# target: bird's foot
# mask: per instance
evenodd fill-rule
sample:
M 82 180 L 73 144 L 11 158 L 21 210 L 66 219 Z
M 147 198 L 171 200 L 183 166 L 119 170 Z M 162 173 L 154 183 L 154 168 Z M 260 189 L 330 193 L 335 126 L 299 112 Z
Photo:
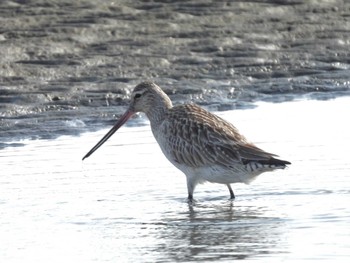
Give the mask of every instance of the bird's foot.
M 188 203 L 192 205 L 193 203 L 194 205 L 195 201 L 192 194 L 189 194 L 188 197 L 187 202 L 188 200 Z
M 188 201 L 193 201 L 193 195 L 192 194 L 188 194 Z

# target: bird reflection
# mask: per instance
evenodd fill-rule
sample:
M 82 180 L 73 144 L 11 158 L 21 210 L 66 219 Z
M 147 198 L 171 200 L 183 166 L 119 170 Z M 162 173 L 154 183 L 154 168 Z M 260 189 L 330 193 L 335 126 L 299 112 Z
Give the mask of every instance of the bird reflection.
M 263 208 L 242 206 L 234 206 L 234 202 L 227 200 L 226 202 L 222 201 L 216 202 L 193 202 L 188 204 L 188 212 L 180 215 L 188 217 L 180 220 L 176 227 L 172 228 L 168 226 L 162 237 L 167 241 L 167 252 L 173 261 L 185 261 L 194 259 L 205 260 L 242 259 L 263 253 L 264 255 L 270 252 L 276 253 L 276 244 L 279 242 L 282 231 L 283 220 L 264 216 Z

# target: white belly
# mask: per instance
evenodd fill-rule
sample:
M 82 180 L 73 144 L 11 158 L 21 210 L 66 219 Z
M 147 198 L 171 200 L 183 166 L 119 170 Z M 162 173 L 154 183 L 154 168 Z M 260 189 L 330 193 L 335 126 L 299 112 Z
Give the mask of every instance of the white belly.
M 181 163 L 175 160 L 173 150 L 171 146 L 167 144 L 168 142 L 166 138 L 162 135 L 164 134 L 161 130 L 162 127 L 157 127 L 161 129 L 156 131 L 152 129 L 154 136 L 158 143 L 163 153 L 172 164 L 184 173 L 187 177 L 191 181 L 198 183 L 208 182 L 224 184 L 239 183 L 244 183 L 248 184 L 255 179 L 257 175 L 261 174 L 264 171 L 257 171 L 253 172 L 248 170 L 246 166 L 242 164 L 236 164 L 229 168 L 217 164 L 196 167 L 183 163 Z
M 186 176 L 199 183 L 205 182 L 207 181 L 213 183 L 227 184 L 236 183 L 243 183 L 248 184 L 254 180 L 262 172 L 250 173 L 248 172 L 243 165 L 241 165 L 232 169 L 227 169 L 217 165 L 212 165 L 212 166 L 192 168 L 187 166 L 179 165 L 174 164 L 176 167 L 186 174 Z

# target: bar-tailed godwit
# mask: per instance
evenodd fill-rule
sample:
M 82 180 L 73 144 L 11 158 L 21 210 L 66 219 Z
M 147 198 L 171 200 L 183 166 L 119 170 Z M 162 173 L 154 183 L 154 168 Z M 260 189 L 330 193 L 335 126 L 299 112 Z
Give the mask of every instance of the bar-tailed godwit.
M 255 179 L 261 173 L 285 168 L 290 162 L 278 159 L 275 155 L 264 151 L 248 141 L 232 124 L 194 104 L 188 104 L 173 106 L 171 100 L 161 88 L 152 82 L 143 82 L 135 87 L 132 93 L 129 107 L 125 113 L 107 134 L 84 156 L 83 160 L 88 157 L 106 141 L 136 112 L 144 112 L 150 121 L 152 132 L 162 151 L 169 161 L 186 175 L 189 201 L 193 199 L 193 192 L 198 183 L 208 182 L 224 184 L 228 187 L 231 199 L 236 198 L 230 184 L 235 183 L 248 183 Z

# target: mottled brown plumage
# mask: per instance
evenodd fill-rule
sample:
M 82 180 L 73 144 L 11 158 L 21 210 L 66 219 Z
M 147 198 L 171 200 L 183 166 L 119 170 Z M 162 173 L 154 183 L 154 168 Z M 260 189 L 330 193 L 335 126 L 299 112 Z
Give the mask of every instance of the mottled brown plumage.
M 248 141 L 232 124 L 194 104 L 189 104 L 173 106 L 168 96 L 155 84 L 151 82 L 144 82 L 136 86 L 132 94 L 129 108 L 117 123 L 106 135 L 83 159 L 89 156 L 96 150 L 136 112 L 144 112 L 150 120 L 152 132 L 161 149 L 169 161 L 187 175 L 188 197 L 191 201 L 196 184 L 206 181 L 227 184 L 232 200 L 234 196 L 230 183 L 248 183 L 264 172 L 284 168 L 291 162 L 275 159 L 275 155 L 264 151 Z

